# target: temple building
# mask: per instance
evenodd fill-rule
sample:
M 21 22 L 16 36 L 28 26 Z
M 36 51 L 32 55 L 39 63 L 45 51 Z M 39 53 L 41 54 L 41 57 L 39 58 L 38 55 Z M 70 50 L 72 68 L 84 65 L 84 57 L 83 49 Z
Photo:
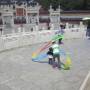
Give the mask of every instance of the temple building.
M 5 30 L 7 34 L 8 29 L 10 33 L 13 32 L 18 32 L 15 30 L 14 29 L 18 27 L 18 26 L 26 28 L 26 31 L 31 31 L 36 30 L 36 25 L 38 26 L 38 30 L 49 30 L 50 28 L 55 29 L 60 29 L 60 25 L 64 25 L 65 26 L 68 22 L 69 26 L 70 27 L 74 27 L 79 25 L 83 18 L 88 17 L 90 17 L 90 11 L 62 11 L 64 10 L 60 9 L 60 5 L 56 10 L 54 10 L 51 5 L 49 10 L 45 10 L 37 3 L 30 3 L 28 4 L 24 2 L 20 5 L 19 5 L 14 1 L 12 0 L 14 3 L 5 4 L 3 3 L 0 4 L 0 29 L 1 31 Z

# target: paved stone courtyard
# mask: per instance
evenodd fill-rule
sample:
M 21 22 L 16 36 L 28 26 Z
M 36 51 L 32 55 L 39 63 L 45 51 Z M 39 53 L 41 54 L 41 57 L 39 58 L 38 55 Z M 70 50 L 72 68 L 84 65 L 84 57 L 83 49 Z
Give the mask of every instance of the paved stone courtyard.
M 79 90 L 80 86 L 82 83 L 85 77 L 90 69 L 90 40 L 84 39 L 75 39 L 71 40 L 66 40 L 64 41 L 64 45 L 62 45 L 62 48 L 64 48 L 64 50 L 70 53 L 72 60 L 72 66 L 70 70 L 58 70 L 57 68 L 53 69 L 51 66 L 46 63 L 41 63 L 33 62 L 31 59 L 31 54 L 35 49 L 40 48 L 41 44 L 29 46 L 21 47 L 23 48 L 18 48 L 10 50 L 0 53 L 0 90 Z

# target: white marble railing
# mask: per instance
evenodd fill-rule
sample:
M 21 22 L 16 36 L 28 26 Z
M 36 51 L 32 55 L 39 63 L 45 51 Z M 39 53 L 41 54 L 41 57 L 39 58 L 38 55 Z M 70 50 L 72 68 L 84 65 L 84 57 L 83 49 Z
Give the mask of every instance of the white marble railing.
M 58 30 L 45 30 L 43 31 L 26 32 L 22 32 L 10 34 L 4 35 L 3 34 L 0 38 L 0 51 L 1 51 L 13 48 L 20 47 L 26 45 L 36 44 L 39 43 L 46 42 L 52 39 L 53 35 L 55 35 Z M 84 38 L 85 36 L 85 31 L 83 27 L 81 31 L 81 28 L 72 28 L 70 29 L 66 29 L 64 30 L 65 34 L 64 32 L 65 39 L 80 38 Z

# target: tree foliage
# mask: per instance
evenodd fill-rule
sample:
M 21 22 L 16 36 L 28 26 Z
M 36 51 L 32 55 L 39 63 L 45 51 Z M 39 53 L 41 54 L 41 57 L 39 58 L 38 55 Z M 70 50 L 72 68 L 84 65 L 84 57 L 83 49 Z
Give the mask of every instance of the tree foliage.
M 58 6 L 59 4 L 61 7 L 61 9 L 66 10 L 90 10 L 90 0 L 0 0 L 0 4 L 2 2 L 7 2 L 9 4 L 13 1 L 17 1 L 17 3 L 20 3 L 25 2 L 29 3 L 29 1 L 33 2 L 32 1 L 34 2 L 35 1 L 40 3 L 43 7 L 43 8 L 48 9 L 51 4 L 55 10 Z
M 63 10 L 90 10 L 90 0 L 35 0 L 37 1 L 46 9 L 48 9 L 50 4 L 52 5 L 55 10 L 58 6 L 59 4 Z

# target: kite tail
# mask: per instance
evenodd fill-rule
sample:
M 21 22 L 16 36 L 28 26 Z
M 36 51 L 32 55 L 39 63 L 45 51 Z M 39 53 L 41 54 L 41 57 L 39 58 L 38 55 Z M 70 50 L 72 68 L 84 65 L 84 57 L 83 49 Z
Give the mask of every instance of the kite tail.
M 69 70 L 72 64 L 71 59 L 69 55 L 67 55 L 65 64 L 64 65 L 64 69 L 68 70 L 68 68 Z

